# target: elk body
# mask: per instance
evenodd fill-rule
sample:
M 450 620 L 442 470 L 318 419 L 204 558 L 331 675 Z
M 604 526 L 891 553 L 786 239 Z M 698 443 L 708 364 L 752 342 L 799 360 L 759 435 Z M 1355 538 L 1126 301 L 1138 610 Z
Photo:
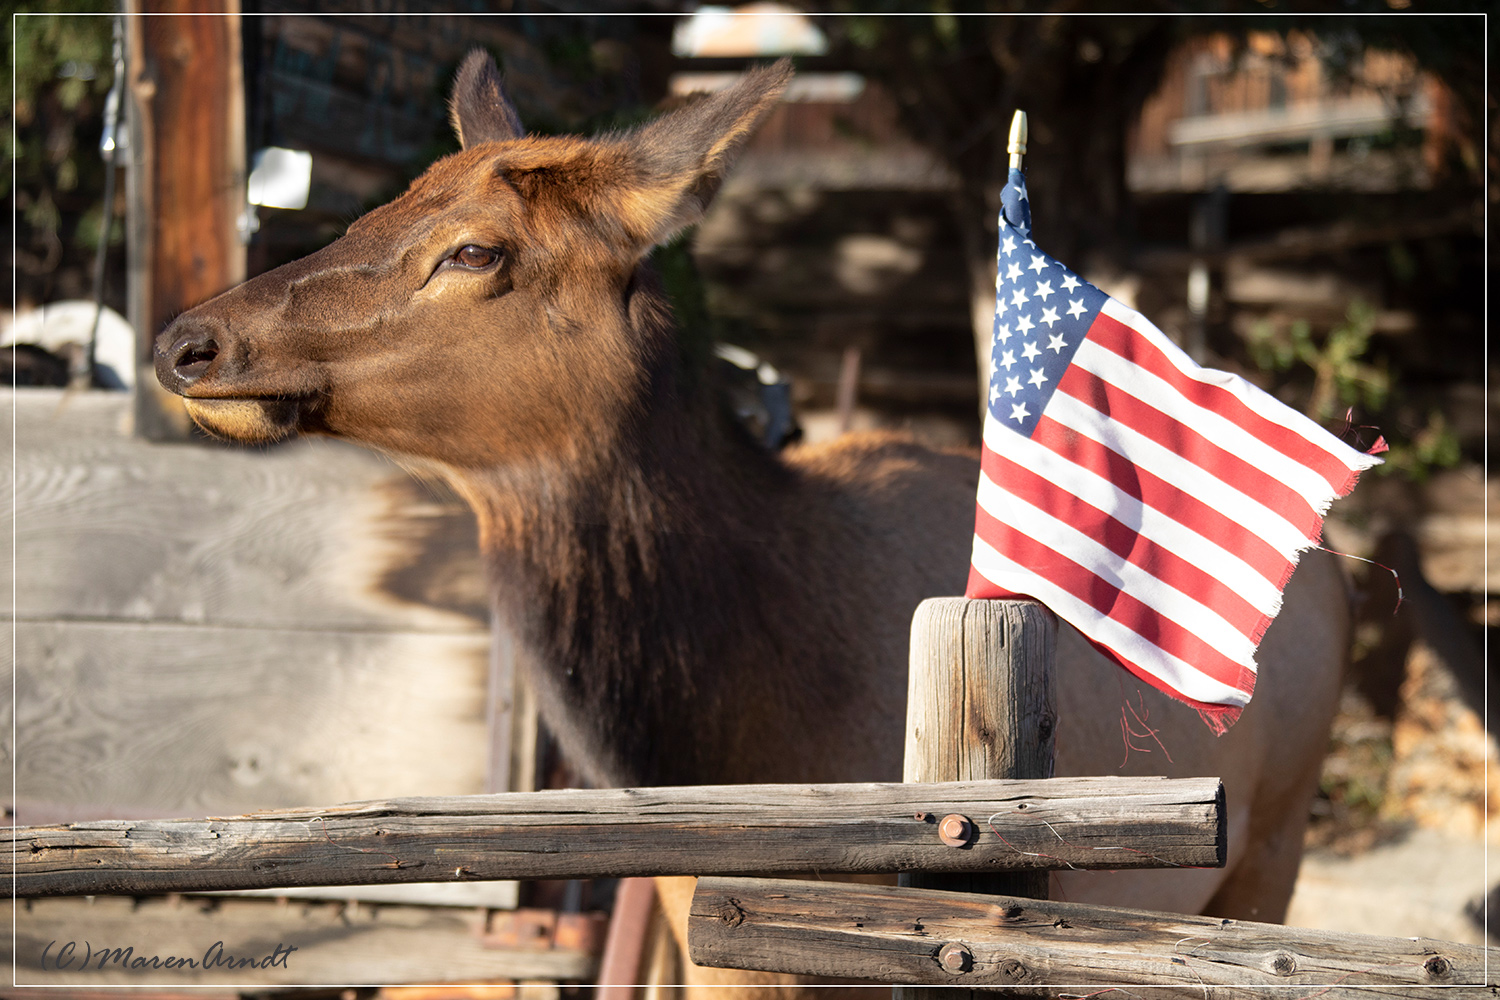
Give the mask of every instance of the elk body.
M 157 375 L 210 433 L 251 443 L 304 433 L 340 436 L 392 454 L 416 472 L 446 479 L 474 508 L 497 611 L 511 626 L 546 720 L 571 758 L 597 783 L 615 785 L 780 781 L 900 780 L 908 622 L 922 597 L 959 593 L 966 578 L 978 462 L 883 436 L 852 436 L 778 457 L 752 441 L 718 401 L 712 378 L 681 345 L 644 259 L 652 248 L 701 218 L 739 146 L 776 102 L 790 72 L 783 66 L 754 71 L 733 86 L 632 132 L 589 139 L 525 136 L 488 57 L 473 55 L 462 66 L 451 108 L 463 150 L 433 164 L 402 196 L 356 221 L 339 241 L 186 312 L 156 340 Z M 1285 610 L 1264 639 L 1256 699 L 1228 735 L 1215 739 L 1192 711 L 1137 688 L 1066 626 L 1059 640 L 1058 773 L 1221 775 L 1228 793 L 1230 865 L 1223 871 L 1068 873 L 1058 881 L 1065 898 L 1277 921 L 1288 901 L 1347 643 L 1343 582 L 1326 560 L 1308 559 L 1292 580 Z

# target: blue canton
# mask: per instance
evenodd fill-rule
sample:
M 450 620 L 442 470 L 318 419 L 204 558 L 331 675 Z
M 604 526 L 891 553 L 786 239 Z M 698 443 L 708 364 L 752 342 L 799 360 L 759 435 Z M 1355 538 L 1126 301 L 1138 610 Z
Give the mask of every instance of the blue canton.
M 996 300 L 993 333 L 993 369 L 988 401 L 991 418 L 997 423 L 1030 437 L 1107 296 L 1037 249 L 1030 237 L 1030 211 L 1023 173 L 1013 168 L 1002 196 L 997 263 Z

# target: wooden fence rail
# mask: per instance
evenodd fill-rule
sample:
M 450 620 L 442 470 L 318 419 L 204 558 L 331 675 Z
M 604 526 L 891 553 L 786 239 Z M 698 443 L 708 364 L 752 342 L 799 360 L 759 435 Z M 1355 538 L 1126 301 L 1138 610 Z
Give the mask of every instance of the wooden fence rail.
M 17 896 L 134 894 L 327 885 L 676 874 L 762 874 L 807 872 L 990 871 L 1039 869 L 1222 866 L 1225 854 L 1223 790 L 1217 778 L 1172 779 L 1111 777 L 915 784 L 751 785 L 605 790 L 561 790 L 476 796 L 399 799 L 198 820 L 103 821 L 8 829 Z M 954 847 L 940 836 L 945 816 L 967 817 L 973 835 Z
M 1414 987 L 1447 987 L 1434 997 L 1499 996 L 1484 948 L 1415 938 L 1387 938 L 1016 897 L 853 884 L 719 877 L 699 879 L 689 921 L 689 955 L 695 963 L 906 984 L 928 984 L 1014 990 L 1006 995 L 1090 995 L 1110 989 L 1153 987 L 1147 996 L 1204 998 L 1213 987 L 1293 987 L 1274 996 L 1336 998 L 1410 997 Z

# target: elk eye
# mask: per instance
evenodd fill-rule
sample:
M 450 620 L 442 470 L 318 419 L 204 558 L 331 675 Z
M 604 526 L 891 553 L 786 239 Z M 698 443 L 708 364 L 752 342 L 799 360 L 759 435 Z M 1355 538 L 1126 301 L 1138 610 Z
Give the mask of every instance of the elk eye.
M 501 255 L 498 250 L 476 245 L 465 245 L 456 252 L 451 259 L 456 265 L 469 269 L 477 270 L 486 268 L 497 262 Z

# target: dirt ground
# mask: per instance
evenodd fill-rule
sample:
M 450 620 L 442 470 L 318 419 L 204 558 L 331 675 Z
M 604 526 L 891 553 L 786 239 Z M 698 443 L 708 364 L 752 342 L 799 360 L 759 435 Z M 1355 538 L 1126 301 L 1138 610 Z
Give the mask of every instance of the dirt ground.
M 1287 921 L 1289 925 L 1398 937 L 1423 937 L 1476 945 L 1500 943 L 1493 939 L 1486 941 L 1480 922 L 1484 914 L 1476 912 L 1487 886 L 1485 841 L 1419 827 L 1356 855 L 1346 856 L 1325 848 L 1315 848 L 1306 855 Z
M 1488 815 L 1500 801 L 1500 757 L 1478 714 L 1443 689 L 1445 680 L 1424 648 L 1413 649 L 1402 705 L 1394 722 L 1377 718 L 1355 693 L 1348 694 L 1337 723 L 1306 853 L 1287 921 L 1290 925 L 1402 937 L 1420 936 L 1472 944 L 1500 944 L 1500 936 L 1485 941 L 1484 897 L 1500 876 L 1500 865 L 1489 867 L 1489 854 L 1500 863 L 1500 839 Z
M 1408 601 L 1397 620 L 1369 615 L 1351 678 L 1333 733 L 1303 865 L 1287 922 L 1293 925 L 1405 937 L 1422 936 L 1474 944 L 1500 944 L 1500 934 L 1485 935 L 1485 896 L 1500 880 L 1500 798 L 1500 754 L 1484 718 L 1487 673 L 1485 637 L 1500 624 L 1500 601 L 1493 599 L 1497 574 L 1486 564 L 1487 510 L 1497 490 L 1472 469 L 1454 472 L 1422 491 L 1437 500 L 1403 525 L 1415 541 L 1421 574 L 1429 584 L 1427 618 L 1423 619 L 1421 582 L 1409 576 L 1401 582 Z M 1356 512 L 1351 523 L 1329 524 L 1330 543 L 1355 552 L 1376 548 L 1375 536 L 1391 528 Z M 1379 662 L 1394 649 L 1400 653 L 1394 664 Z M 1402 642 L 1391 641 L 1401 627 L 1408 630 Z M 1500 911 L 1492 921 L 1500 932 Z

